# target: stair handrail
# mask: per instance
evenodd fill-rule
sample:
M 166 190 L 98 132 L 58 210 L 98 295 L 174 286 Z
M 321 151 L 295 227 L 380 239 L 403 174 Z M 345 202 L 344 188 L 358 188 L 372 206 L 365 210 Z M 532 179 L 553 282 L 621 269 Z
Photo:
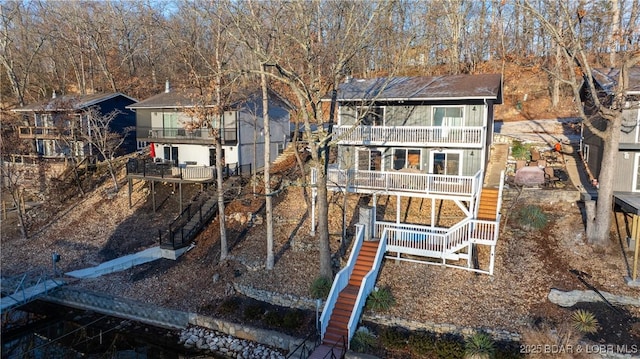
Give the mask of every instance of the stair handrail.
M 323 339 L 328 325 L 331 313 L 332 313 L 338 298 L 339 293 L 346 287 L 355 266 L 356 260 L 364 239 L 364 225 L 356 224 L 357 231 L 355 240 L 347 263 L 343 269 L 339 271 L 335 277 L 320 318 L 321 328 L 321 340 Z
M 318 346 L 317 339 L 317 332 L 313 331 L 306 336 L 300 344 L 286 355 L 284 359 L 289 359 L 301 349 L 298 358 L 304 358 L 305 353 L 307 358 L 314 348 Z M 309 341 L 314 337 L 315 342 L 313 347 L 311 347 L 311 351 L 307 350 L 307 345 Z
M 378 245 L 378 248 L 373 262 L 372 267 L 369 271 L 363 278 L 355 303 L 354 311 L 352 311 L 348 324 L 348 337 L 347 343 L 349 346 L 355 332 L 357 323 L 362 313 L 367 297 L 372 291 L 375 285 L 379 270 L 381 266 L 384 255 L 386 251 L 387 236 L 388 230 L 385 228 Z

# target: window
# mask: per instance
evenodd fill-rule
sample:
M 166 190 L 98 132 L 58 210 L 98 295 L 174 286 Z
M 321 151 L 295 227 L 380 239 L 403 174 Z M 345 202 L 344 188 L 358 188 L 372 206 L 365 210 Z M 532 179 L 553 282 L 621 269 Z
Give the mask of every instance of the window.
M 463 107 L 434 107 L 433 121 L 433 125 L 442 127 L 441 133 L 442 137 L 448 137 L 449 131 L 449 127 L 464 126 L 463 111 Z
M 421 169 L 421 149 L 395 149 L 393 159 L 393 170 L 399 170 L 404 168 Z
M 382 154 L 379 150 L 374 150 L 362 149 L 357 151 L 357 170 L 368 170 L 379 171 L 382 169 L 381 164 Z
M 177 129 L 178 127 L 178 117 L 177 113 L 164 113 L 163 116 L 163 127 L 166 129 Z
M 383 126 L 384 114 L 384 108 L 376 106 L 362 106 L 357 108 L 357 114 L 360 124 L 367 126 Z
M 452 175 L 456 176 L 461 174 L 460 167 L 460 158 L 461 154 L 457 151 L 455 152 L 432 152 L 432 174 Z

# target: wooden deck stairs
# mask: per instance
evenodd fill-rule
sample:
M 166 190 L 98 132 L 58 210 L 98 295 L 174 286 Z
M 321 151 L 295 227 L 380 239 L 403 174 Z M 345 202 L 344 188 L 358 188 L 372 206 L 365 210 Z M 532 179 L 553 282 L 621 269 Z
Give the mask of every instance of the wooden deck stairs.
M 500 192 L 498 188 L 483 188 L 480 197 L 478 207 L 478 212 L 477 219 L 495 221 L 497 218 L 499 211 L 498 205 L 499 201 Z
M 355 265 L 347 286 L 340 292 L 334 309 L 331 314 L 326 332 L 322 340 L 322 345 L 317 348 L 309 358 L 328 358 L 333 357 L 341 358 L 348 348 L 348 341 L 349 331 L 348 326 L 351 315 L 355 308 L 357 296 L 364 276 L 372 269 L 380 241 L 364 241 L 357 257 Z M 341 355 L 336 355 L 338 350 L 342 352 Z M 330 354 L 332 350 L 334 356 Z

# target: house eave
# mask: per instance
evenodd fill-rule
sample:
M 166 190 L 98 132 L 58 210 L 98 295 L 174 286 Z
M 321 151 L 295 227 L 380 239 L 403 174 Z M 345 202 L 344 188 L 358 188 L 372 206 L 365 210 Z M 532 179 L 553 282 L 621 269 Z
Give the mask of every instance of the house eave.
M 389 102 L 410 102 L 408 101 L 420 102 L 433 101 L 431 102 L 440 101 L 453 101 L 476 100 L 498 100 L 497 96 L 467 96 L 465 97 L 426 97 L 404 98 L 377 98 L 373 99 L 361 98 L 337 98 L 337 102 L 362 101 Z M 322 101 L 327 102 L 332 101 L 329 99 L 322 99 Z

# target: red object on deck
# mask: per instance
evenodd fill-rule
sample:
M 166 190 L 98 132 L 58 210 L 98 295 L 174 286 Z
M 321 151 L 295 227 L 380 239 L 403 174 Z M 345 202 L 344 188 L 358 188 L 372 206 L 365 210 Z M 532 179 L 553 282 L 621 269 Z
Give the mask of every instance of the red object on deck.
M 155 151 L 155 147 L 154 143 L 151 143 L 150 146 L 150 156 L 151 158 L 155 158 L 156 156 Z
M 562 146 L 559 142 L 557 143 L 556 143 L 554 148 L 556 152 L 561 152 L 562 150 Z

